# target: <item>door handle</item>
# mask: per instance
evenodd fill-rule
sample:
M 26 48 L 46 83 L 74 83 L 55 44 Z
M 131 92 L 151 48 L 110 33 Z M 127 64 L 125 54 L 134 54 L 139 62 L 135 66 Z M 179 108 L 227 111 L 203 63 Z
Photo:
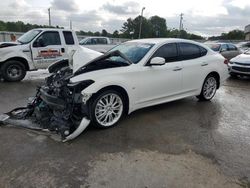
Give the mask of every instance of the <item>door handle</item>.
M 183 69 L 180 67 L 176 67 L 172 70 L 175 71 L 179 71 Z
M 61 52 L 64 53 L 65 52 L 65 48 L 61 48 Z
M 200 65 L 203 66 L 207 66 L 209 64 L 205 62 L 204 62 Z

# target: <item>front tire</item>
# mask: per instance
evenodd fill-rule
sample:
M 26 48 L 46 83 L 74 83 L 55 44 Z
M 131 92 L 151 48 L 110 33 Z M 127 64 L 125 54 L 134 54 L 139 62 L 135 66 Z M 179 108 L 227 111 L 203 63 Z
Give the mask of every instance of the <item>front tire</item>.
M 2 65 L 1 70 L 2 76 L 5 81 L 11 82 L 15 82 L 20 81 L 24 78 L 26 74 L 26 70 L 24 64 L 18 61 L 14 60 L 11 60 L 6 62 Z
M 90 117 L 93 123 L 93 125 L 99 128 L 109 128 L 115 126 L 123 116 L 124 110 L 125 105 L 123 96 L 118 92 L 114 90 L 108 90 L 98 94 L 97 95 L 90 104 Z
M 217 78 L 214 75 L 210 74 L 212 75 L 208 75 L 205 80 L 203 84 L 203 85 L 200 95 L 196 97 L 198 98 L 202 101 L 210 101 L 214 96 L 216 92 L 218 84 Z

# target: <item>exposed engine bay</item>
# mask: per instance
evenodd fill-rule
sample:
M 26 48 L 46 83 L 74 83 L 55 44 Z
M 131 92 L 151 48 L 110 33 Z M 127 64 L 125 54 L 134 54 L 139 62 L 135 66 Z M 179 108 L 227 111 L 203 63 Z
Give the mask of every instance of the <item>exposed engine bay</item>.
M 127 66 L 131 63 L 125 58 L 127 62 L 111 61 L 110 58 L 115 57 L 121 57 L 124 59 L 123 55 L 119 51 L 115 51 L 100 56 L 81 67 L 75 72 L 70 65 L 69 60 L 62 60 L 55 63 L 49 67 L 50 76 L 46 78 L 44 84 L 38 88 L 35 97 L 28 103 L 26 107 L 17 108 L 7 113 L 0 116 L 0 124 L 5 125 L 9 124 L 18 127 L 22 127 L 35 130 L 44 130 L 59 134 L 61 137 L 62 141 L 72 140 L 81 134 L 90 123 L 90 119 L 88 113 L 88 103 L 83 102 L 81 91 L 82 91 L 95 82 L 92 80 L 85 80 L 75 83 L 71 83 L 70 79 L 77 75 L 86 73 L 87 72 L 101 69 L 112 68 L 123 66 Z

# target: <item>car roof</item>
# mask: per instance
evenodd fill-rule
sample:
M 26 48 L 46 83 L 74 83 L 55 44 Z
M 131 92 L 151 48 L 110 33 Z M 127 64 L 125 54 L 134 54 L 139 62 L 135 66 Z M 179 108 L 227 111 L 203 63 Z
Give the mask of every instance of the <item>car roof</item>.
M 167 43 L 182 42 L 187 42 L 197 44 L 201 45 L 200 44 L 200 43 L 190 40 L 185 39 L 173 38 L 148 38 L 146 39 L 139 39 L 128 41 L 126 42 L 128 43 L 135 42 L 140 43 L 144 43 L 159 44 Z
M 36 28 L 32 30 L 36 30 L 49 31 L 59 31 L 57 30 L 65 31 L 69 31 L 73 32 L 73 30 L 68 29 L 54 28 Z
M 89 36 L 87 37 L 84 38 L 107 38 L 109 37 L 99 36 Z
M 217 45 L 228 44 L 235 45 L 235 44 L 228 42 L 208 42 L 203 44 L 219 44 Z

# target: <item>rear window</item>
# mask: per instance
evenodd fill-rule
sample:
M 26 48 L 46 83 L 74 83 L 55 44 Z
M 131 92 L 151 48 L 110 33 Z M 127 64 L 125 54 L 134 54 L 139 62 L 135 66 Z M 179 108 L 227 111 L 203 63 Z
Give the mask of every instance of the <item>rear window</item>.
M 201 57 L 200 46 L 194 44 L 188 43 L 179 43 L 180 50 L 181 60 L 185 60 L 194 59 L 200 57 Z
M 237 49 L 234 45 L 230 44 L 228 44 L 228 48 L 230 52 L 231 51 L 237 50 Z
M 63 34 L 65 39 L 65 43 L 68 45 L 74 45 L 74 39 L 72 33 L 73 32 L 67 31 L 63 31 Z

